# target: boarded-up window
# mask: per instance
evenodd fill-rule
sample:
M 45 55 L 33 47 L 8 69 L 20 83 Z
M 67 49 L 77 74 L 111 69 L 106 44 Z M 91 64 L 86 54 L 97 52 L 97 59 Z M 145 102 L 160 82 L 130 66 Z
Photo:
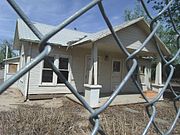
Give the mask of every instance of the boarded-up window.
M 9 64 L 8 74 L 9 73 L 16 73 L 17 71 L 17 64 Z

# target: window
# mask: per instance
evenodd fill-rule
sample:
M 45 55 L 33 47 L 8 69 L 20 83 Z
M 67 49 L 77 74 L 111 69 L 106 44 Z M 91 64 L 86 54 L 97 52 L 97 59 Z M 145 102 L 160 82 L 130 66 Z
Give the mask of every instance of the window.
M 43 65 L 42 74 L 42 83 L 47 84 L 45 83 L 56 85 L 56 84 L 60 84 L 63 83 L 63 80 L 59 78 L 58 77 L 57 75 L 53 73 L 53 71 L 50 67 L 48 63 L 44 61 Z M 69 74 L 69 58 L 67 57 L 48 57 L 54 64 L 64 76 L 68 81 L 69 77 L 68 79 Z
M 69 59 L 67 58 L 60 57 L 59 60 L 59 66 L 58 67 L 60 72 L 61 70 L 61 72 L 64 76 L 66 79 L 67 81 L 68 79 L 69 72 L 68 67 Z M 63 83 L 62 79 L 58 78 L 57 77 L 57 81 L 58 85 L 59 83 Z
M 42 73 L 42 82 L 48 83 L 52 83 L 53 81 L 53 71 L 50 67 L 46 61 L 44 61 Z M 54 64 L 54 57 L 49 57 L 49 58 Z
M 120 61 L 113 61 L 113 72 L 120 72 Z
M 9 64 L 8 73 L 16 73 L 17 71 L 17 64 Z

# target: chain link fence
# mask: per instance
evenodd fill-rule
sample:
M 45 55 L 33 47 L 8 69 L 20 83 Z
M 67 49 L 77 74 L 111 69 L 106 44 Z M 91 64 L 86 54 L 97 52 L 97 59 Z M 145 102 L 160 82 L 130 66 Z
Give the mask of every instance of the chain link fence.
M 98 133 L 102 135 L 106 134 L 101 127 L 99 116 L 112 102 L 121 91 L 124 86 L 131 78 L 138 89 L 138 90 L 145 100 L 147 104 L 146 107 L 146 111 L 149 117 L 149 121 L 144 130 L 143 135 L 147 134 L 149 129 L 152 124 L 160 135 L 165 135 L 170 134 L 174 127 L 180 116 L 180 109 L 177 105 L 177 103 L 180 99 L 180 95 L 177 94 L 173 89 L 170 84 L 170 82 L 174 72 L 174 67 L 172 64 L 180 54 L 179 42 L 180 34 L 173 20 L 171 12 L 169 8 L 173 2 L 173 0 L 166 2 L 166 6 L 155 16 L 153 17 L 146 6 L 146 3 L 142 0 L 140 0 L 143 7 L 150 20 L 150 28 L 151 32 L 143 43 L 138 49 L 131 53 L 128 52 L 121 42 L 113 28 L 111 23 L 107 16 L 103 6 L 102 0 L 94 0 L 64 21 L 60 24 L 52 31 L 45 35 L 38 30 L 31 21 L 16 3 L 14 0 L 7 0 L 12 7 L 15 11 L 31 30 L 40 40 L 39 47 L 39 55 L 29 63 L 24 66 L 20 71 L 3 83 L 0 87 L 0 93 L 3 93 L 5 90 L 26 73 L 43 60 L 47 62 L 55 73 L 56 73 L 58 77 L 62 79 L 64 83 L 74 95 L 91 114 L 89 120 L 92 125 L 92 135 L 96 135 Z M 101 107 L 97 109 L 93 109 L 68 81 L 65 78 L 62 74 L 52 62 L 47 57 L 51 51 L 52 47 L 48 40 L 53 37 L 53 36 L 75 20 L 96 5 L 97 5 L 105 22 L 110 30 L 113 37 L 119 47 L 127 57 L 126 64 L 128 71 L 127 73 L 116 89 L 109 98 Z M 147 44 L 150 40 L 154 40 L 156 48 L 160 57 L 164 64 L 163 69 L 163 73 L 165 76 L 166 80 L 163 87 L 156 97 L 152 100 L 150 102 L 143 93 L 140 82 L 138 81 L 136 76 L 138 71 L 135 69 L 139 66 L 136 57 L 136 56 Z M 166 59 L 161 49 L 158 45 L 155 37 L 157 30 L 160 25 L 159 19 L 163 14 L 164 12 L 168 12 L 172 25 L 172 27 L 177 34 L 177 51 L 175 55 L 169 60 Z M 160 128 L 157 125 L 155 121 L 156 113 L 157 112 L 156 105 L 158 101 L 163 95 L 165 91 L 168 86 L 175 97 L 173 101 L 174 101 L 174 108 L 176 111 L 176 116 L 171 124 L 168 128 L 166 132 L 162 132 Z M 170 72 L 167 73 L 167 68 Z

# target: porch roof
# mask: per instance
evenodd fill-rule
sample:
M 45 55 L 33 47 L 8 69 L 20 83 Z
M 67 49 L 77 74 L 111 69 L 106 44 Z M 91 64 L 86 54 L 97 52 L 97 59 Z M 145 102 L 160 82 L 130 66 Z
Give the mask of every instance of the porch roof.
M 87 41 L 91 41 L 94 42 L 107 36 L 111 34 L 111 31 L 109 29 L 105 29 L 105 30 L 100 31 L 90 35 L 80 41 L 77 42 L 72 45 L 75 45 L 80 44 Z M 114 31 L 118 31 L 125 28 L 138 22 L 145 19 L 142 18 L 144 17 L 140 17 L 140 18 L 135 19 L 131 21 L 124 22 L 123 24 L 115 26 L 114 28 L 113 26 L 114 30 Z

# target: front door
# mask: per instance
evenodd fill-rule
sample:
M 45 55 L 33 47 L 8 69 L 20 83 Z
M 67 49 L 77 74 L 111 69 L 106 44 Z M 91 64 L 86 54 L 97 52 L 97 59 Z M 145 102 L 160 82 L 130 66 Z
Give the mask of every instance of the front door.
M 121 65 L 120 60 L 112 60 L 112 67 L 111 82 L 111 90 L 113 91 L 117 88 L 121 81 Z

